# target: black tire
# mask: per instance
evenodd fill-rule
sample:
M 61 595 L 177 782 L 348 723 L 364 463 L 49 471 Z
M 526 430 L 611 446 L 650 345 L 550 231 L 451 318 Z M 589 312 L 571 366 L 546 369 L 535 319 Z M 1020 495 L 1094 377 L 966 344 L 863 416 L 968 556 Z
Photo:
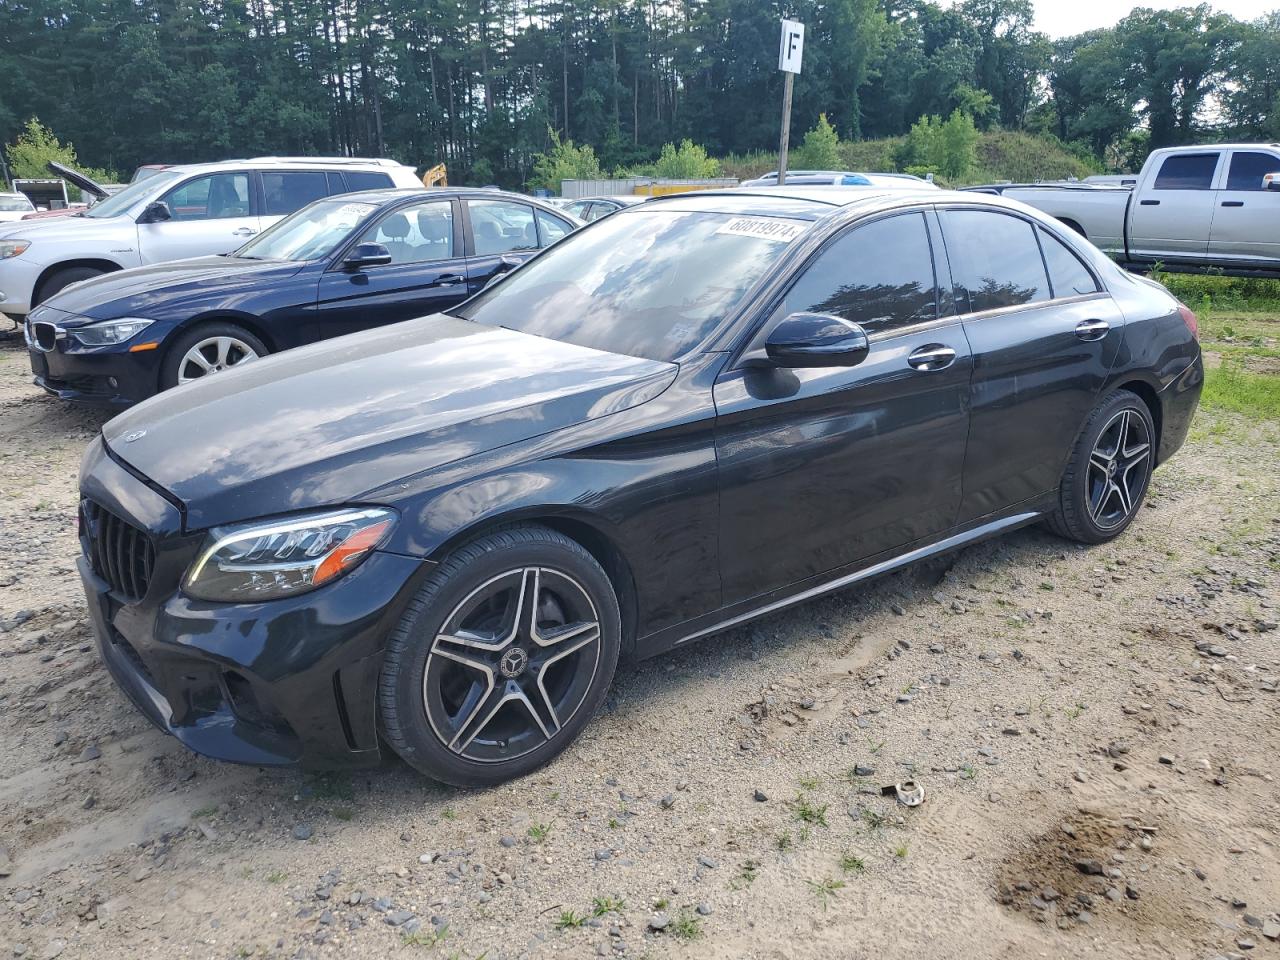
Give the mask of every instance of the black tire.
M 65 268 L 56 271 L 41 284 L 38 295 L 32 307 L 42 303 L 59 293 L 72 284 L 93 278 L 109 272 L 99 268 L 82 266 Z
M 385 740 L 407 763 L 428 776 L 456 786 L 492 786 L 527 774 L 555 758 L 574 740 L 602 705 L 614 674 L 620 649 L 621 629 L 618 602 L 611 581 L 590 553 L 574 540 L 541 525 L 519 525 L 481 536 L 451 552 L 420 590 L 387 643 L 378 692 L 380 726 Z M 530 622 L 541 637 L 572 636 L 583 618 L 568 616 L 567 609 L 589 609 L 598 628 L 593 641 L 566 640 L 562 647 L 519 639 L 522 607 L 518 601 L 508 619 L 516 589 L 520 597 L 537 596 Z M 507 647 L 499 640 L 478 650 L 474 641 L 462 647 L 448 636 L 482 636 L 459 627 L 470 617 L 490 616 L 495 639 L 512 627 Z M 453 650 L 489 663 L 489 687 L 481 693 L 483 669 L 450 655 Z M 560 622 L 544 620 L 545 610 L 560 610 Z M 512 693 L 521 686 L 539 706 Z M 485 590 L 502 592 L 485 600 Z M 450 705 L 457 705 L 457 716 L 449 716 Z M 555 594 L 574 594 L 570 602 Z M 465 613 L 473 603 L 480 613 Z
M 228 337 L 247 346 L 259 357 L 265 356 L 270 352 L 259 338 L 242 327 L 228 322 L 215 321 L 202 323 L 188 330 L 178 337 L 167 347 L 161 371 L 160 384 L 162 391 L 178 385 L 181 364 L 188 351 L 205 339 L 220 337 Z
M 1112 540 L 1125 530 L 1140 510 L 1147 491 L 1154 462 L 1156 436 L 1150 411 L 1141 398 L 1125 390 L 1118 390 L 1104 398 L 1093 410 L 1073 447 L 1061 481 L 1057 509 L 1045 520 L 1048 528 L 1062 537 L 1088 544 L 1098 544 Z M 1107 459 L 1104 454 L 1114 446 L 1114 437 L 1123 432 L 1113 466 L 1105 466 Z M 1146 445 L 1144 452 L 1139 441 L 1143 437 Z

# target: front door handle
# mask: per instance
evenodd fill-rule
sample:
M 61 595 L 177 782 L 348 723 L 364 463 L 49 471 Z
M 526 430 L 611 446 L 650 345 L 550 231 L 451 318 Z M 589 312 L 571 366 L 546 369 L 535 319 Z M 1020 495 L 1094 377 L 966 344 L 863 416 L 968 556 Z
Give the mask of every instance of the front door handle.
M 907 361 L 910 366 L 916 369 L 928 371 L 941 370 L 951 365 L 956 359 L 956 350 L 941 344 L 929 344 L 918 348 L 910 354 Z
M 465 281 L 465 277 L 457 274 L 447 274 L 441 276 L 436 280 L 434 285 L 440 287 L 449 287 L 459 285 Z
M 232 231 L 232 235 L 246 237 L 256 235 L 258 231 L 249 227 L 241 227 Z
M 1223 201 L 1221 204 L 1222 207 L 1242 207 L 1245 205 L 1244 201 Z
M 1144 199 L 1140 201 L 1140 205 L 1147 206 L 1159 206 L 1161 201 L 1157 200 L 1149 199 Z
M 1099 319 L 1081 321 L 1075 328 L 1075 334 L 1080 340 L 1088 342 L 1104 339 L 1111 327 L 1107 321 Z

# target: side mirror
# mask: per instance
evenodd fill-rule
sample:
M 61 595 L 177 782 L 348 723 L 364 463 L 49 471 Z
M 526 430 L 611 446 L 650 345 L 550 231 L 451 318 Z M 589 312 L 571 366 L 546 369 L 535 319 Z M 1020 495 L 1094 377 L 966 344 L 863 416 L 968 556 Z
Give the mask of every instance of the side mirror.
M 162 201 L 152 201 L 143 211 L 138 220 L 139 223 L 144 224 L 166 222 L 172 220 L 172 211 L 166 202 Z
M 1263 176 L 1263 190 L 1280 191 L 1280 172 L 1272 172 Z
M 768 336 L 765 346 L 767 356 L 774 366 L 787 368 L 846 367 L 855 366 L 864 360 L 869 351 L 869 343 L 866 333 L 860 325 L 832 315 L 811 313 L 795 313 L 786 317 Z
M 361 243 L 356 246 L 351 253 L 343 262 L 343 269 L 349 272 L 357 272 L 366 268 L 390 264 L 393 258 L 390 252 L 384 245 L 376 243 Z

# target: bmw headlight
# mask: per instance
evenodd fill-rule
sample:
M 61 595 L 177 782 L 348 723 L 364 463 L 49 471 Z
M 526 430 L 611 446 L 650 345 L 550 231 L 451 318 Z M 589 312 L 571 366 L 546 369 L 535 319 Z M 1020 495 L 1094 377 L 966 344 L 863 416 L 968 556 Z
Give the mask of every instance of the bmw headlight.
M 79 327 L 73 328 L 68 331 L 80 344 L 87 346 L 104 346 L 122 343 L 134 337 L 153 322 L 149 320 L 140 318 L 120 318 L 113 320 L 98 322 Z
M 6 259 L 18 256 L 25 252 L 30 247 L 30 242 L 25 240 L 15 239 L 9 239 L 5 240 L 0 240 L 0 260 Z
M 221 602 L 255 602 L 295 595 L 322 586 L 356 567 L 385 539 L 396 519 L 393 511 L 381 508 L 347 508 L 270 521 L 214 528 L 183 581 L 183 591 L 198 599 Z

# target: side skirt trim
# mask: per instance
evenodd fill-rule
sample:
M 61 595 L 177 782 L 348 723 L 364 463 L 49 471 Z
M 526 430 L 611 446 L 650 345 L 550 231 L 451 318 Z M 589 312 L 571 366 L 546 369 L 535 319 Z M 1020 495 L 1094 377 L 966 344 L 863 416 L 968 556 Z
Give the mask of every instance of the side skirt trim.
M 1042 514 L 1038 511 L 1015 514 L 951 536 L 942 540 L 925 545 L 830 581 L 739 614 L 685 636 L 672 645 L 677 646 L 733 627 L 745 622 L 810 599 L 893 571 L 927 557 L 946 552 L 1026 524 L 1040 518 Z

